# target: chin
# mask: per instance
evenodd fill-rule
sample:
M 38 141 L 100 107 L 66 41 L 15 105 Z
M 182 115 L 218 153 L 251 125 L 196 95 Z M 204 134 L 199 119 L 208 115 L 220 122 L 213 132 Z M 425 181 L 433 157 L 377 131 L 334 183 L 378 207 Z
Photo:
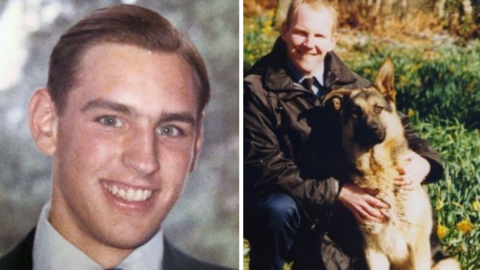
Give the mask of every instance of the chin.
M 156 233 L 158 233 L 159 229 L 153 230 L 145 231 L 145 228 L 137 228 L 133 230 L 126 230 L 122 232 L 113 232 L 113 236 L 110 232 L 109 235 L 104 235 L 105 240 L 104 243 L 113 248 L 126 250 L 135 249 L 143 245 L 149 241 Z
M 315 61 L 315 62 L 308 61 L 310 62 L 299 63 L 298 67 L 299 66 L 300 67 L 299 70 L 300 71 L 305 74 L 309 74 L 313 72 L 319 66 L 320 62 Z

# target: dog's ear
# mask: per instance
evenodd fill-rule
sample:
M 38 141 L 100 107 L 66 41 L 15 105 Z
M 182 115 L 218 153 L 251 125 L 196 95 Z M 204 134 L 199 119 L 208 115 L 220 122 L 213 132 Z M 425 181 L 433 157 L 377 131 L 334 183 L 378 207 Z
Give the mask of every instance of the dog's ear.
M 377 89 L 389 99 L 395 102 L 396 98 L 396 92 L 394 82 L 395 71 L 394 66 L 390 58 L 386 58 L 382 64 L 375 78 L 374 85 Z
M 339 89 L 333 91 L 329 93 L 323 98 L 322 102 L 323 106 L 331 108 L 333 108 L 333 110 L 337 111 L 341 110 L 343 104 L 345 100 L 349 98 L 352 92 L 351 90 L 345 89 Z

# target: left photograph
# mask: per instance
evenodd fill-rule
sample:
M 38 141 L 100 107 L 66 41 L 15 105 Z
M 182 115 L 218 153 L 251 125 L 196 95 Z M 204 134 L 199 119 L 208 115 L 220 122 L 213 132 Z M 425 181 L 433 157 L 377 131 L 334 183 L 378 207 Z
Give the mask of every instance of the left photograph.
M 88 2 L 84 1 L 34 0 L 25 1 L 5 0 L 0 2 L 0 170 L 0 269 L 124 269 L 203 269 L 208 270 L 237 269 L 239 260 L 239 132 L 238 128 L 239 94 L 239 1 L 161 1 L 133 0 Z

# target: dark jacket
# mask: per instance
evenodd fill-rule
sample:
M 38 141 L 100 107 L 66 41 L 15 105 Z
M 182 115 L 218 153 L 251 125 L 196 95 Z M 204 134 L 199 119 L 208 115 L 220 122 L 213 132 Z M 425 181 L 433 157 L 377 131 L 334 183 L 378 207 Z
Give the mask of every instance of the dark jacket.
M 244 79 L 244 198 L 246 203 L 267 192 L 284 192 L 293 196 L 304 211 L 308 217 L 323 219 L 330 211 L 337 198 L 343 182 L 333 176 L 331 165 L 337 157 L 328 153 L 335 152 L 335 147 L 341 147 L 340 135 L 335 125 L 324 111 L 319 100 L 313 93 L 291 79 L 286 68 L 286 44 L 279 38 L 276 42 L 272 51 L 253 66 Z M 327 54 L 325 60 L 325 87 L 327 92 L 340 88 L 354 89 L 372 85 L 367 81 L 348 69 L 334 52 Z M 429 160 L 432 169 L 426 181 L 437 181 L 443 173 L 443 166 L 438 155 L 411 127 L 408 117 L 401 115 L 410 148 Z
M 221 267 L 198 260 L 186 254 L 172 246 L 166 239 L 164 242 L 164 250 L 163 269 L 168 270 L 188 270 L 192 269 L 201 270 L 228 270 L 228 268 Z M 29 270 L 33 269 L 32 259 L 33 253 L 33 246 L 35 235 L 35 229 L 33 229 L 15 248 L 0 259 L 0 270 Z

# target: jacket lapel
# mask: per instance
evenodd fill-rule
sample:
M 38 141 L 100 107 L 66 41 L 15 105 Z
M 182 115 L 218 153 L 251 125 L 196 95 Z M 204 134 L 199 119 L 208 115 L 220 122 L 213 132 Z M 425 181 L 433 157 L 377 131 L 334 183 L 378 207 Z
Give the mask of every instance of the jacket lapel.
M 29 233 L 15 248 L 0 259 L 0 269 L 5 270 L 29 270 L 33 269 L 33 261 L 32 256 L 33 250 L 33 246 L 35 235 L 35 227 Z

